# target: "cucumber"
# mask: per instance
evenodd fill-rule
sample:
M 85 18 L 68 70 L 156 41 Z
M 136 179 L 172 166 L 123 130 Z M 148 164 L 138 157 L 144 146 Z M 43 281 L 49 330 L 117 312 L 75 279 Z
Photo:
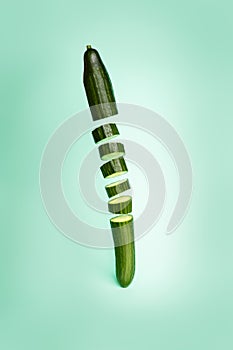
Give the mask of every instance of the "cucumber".
M 129 180 L 128 179 L 124 179 L 119 181 L 111 183 L 105 186 L 105 187 L 108 197 L 112 197 L 125 191 L 129 190 L 130 188 Z
M 108 202 L 109 210 L 115 213 L 126 213 L 129 215 L 121 215 L 110 219 L 110 223 L 115 247 L 116 275 L 119 284 L 123 287 L 127 287 L 131 282 L 134 276 L 135 270 L 135 256 L 134 235 L 133 216 L 128 214 L 132 209 L 132 198 L 129 196 L 122 196 L 117 198 L 113 199 Z M 100 57 L 99 53 L 88 44 L 84 57 L 84 69 L 83 80 L 86 93 L 93 120 L 98 120 L 118 114 L 116 103 L 111 81 L 107 71 Z M 104 178 L 110 178 L 124 174 L 128 171 L 125 161 L 123 157 L 125 153 L 123 144 L 118 143 L 110 143 L 99 146 L 99 153 L 102 160 L 112 159 L 100 167 Z M 105 124 L 92 131 L 93 138 L 97 144 L 113 138 L 120 134 L 115 124 Z M 127 179 L 125 179 L 105 186 L 108 196 L 112 197 L 131 188 Z
M 119 132 L 117 127 L 116 124 L 112 123 L 110 124 L 105 124 L 93 130 L 92 133 L 95 143 L 97 143 L 97 144 L 104 141 L 109 140 L 119 135 Z
M 132 197 L 130 196 L 119 196 L 118 198 L 112 199 L 108 201 L 108 206 L 109 212 L 117 214 L 127 214 L 132 212 Z
M 107 143 L 99 146 L 99 150 L 100 158 L 105 161 L 108 160 L 115 159 L 113 158 L 118 158 L 124 155 L 125 153 L 124 145 L 122 143 L 110 142 L 112 143 Z
M 87 98 L 90 107 L 93 120 L 97 120 L 118 114 L 115 98 L 111 81 L 107 71 L 105 67 L 97 50 L 93 49 L 89 44 L 84 54 L 84 69 L 83 80 Z
M 122 215 L 110 219 L 110 223 L 112 231 L 113 238 L 115 246 L 115 253 L 116 275 L 117 279 L 119 283 L 122 287 L 127 287 L 132 281 L 134 276 L 135 270 L 135 251 L 134 238 L 133 215 Z
M 123 157 L 120 157 L 103 164 L 100 168 L 104 178 L 110 178 L 118 176 L 125 174 L 128 170 L 124 159 Z

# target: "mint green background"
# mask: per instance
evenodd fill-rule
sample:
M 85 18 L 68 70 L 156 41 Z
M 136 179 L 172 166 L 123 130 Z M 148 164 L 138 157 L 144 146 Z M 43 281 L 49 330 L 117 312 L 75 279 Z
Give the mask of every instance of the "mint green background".
M 233 345 L 232 295 L 233 289 L 232 264 L 232 159 L 233 23 L 233 6 L 231 1 L 143 1 L 140 5 L 134 1 L 109 2 L 47 1 L 2 2 L 0 16 L 1 53 L 0 57 L 1 109 L 1 280 L 0 288 L 1 324 L 0 347 L 5 350 L 54 349 L 60 350 L 83 349 L 137 349 L 182 350 L 231 349 Z M 133 284 L 127 289 L 120 289 L 114 281 L 114 251 L 89 249 L 78 245 L 62 236 L 51 223 L 44 210 L 40 196 L 38 178 L 40 159 L 47 141 L 54 130 L 64 119 L 87 107 L 82 81 L 82 57 L 86 44 L 91 44 L 99 50 L 110 71 L 118 101 L 138 104 L 152 109 L 164 116 L 176 129 L 184 141 L 192 160 L 194 175 L 194 192 L 189 212 L 182 225 L 172 236 L 165 236 L 156 229 L 137 243 L 137 273 Z

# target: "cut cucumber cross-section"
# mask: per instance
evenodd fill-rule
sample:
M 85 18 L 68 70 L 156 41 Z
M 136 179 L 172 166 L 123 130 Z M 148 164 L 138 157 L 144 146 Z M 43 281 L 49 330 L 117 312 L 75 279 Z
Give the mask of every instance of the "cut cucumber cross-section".
M 110 223 L 115 247 L 115 253 L 116 275 L 117 279 L 119 283 L 122 287 L 126 287 L 130 284 L 133 279 L 135 271 L 135 255 L 134 234 L 133 215 L 122 215 L 110 219 Z
M 123 180 L 117 181 L 109 184 L 105 186 L 106 191 L 109 198 L 121 193 L 130 189 L 129 179 L 123 179 Z
M 105 124 L 93 130 L 92 133 L 95 143 L 99 143 L 104 141 L 109 140 L 119 135 L 119 132 L 117 127 L 116 124 L 112 123 L 108 124 Z
M 118 176 L 125 174 L 128 171 L 124 158 L 122 157 L 111 160 L 111 161 L 108 162 L 103 164 L 100 168 L 104 178 L 110 178 Z
M 112 199 L 108 201 L 108 208 L 111 213 L 120 214 L 127 214 L 132 212 L 132 197 L 130 196 L 119 196 L 119 197 Z
M 99 150 L 100 158 L 105 161 L 108 160 L 109 160 L 123 156 L 125 153 L 124 145 L 122 143 L 116 142 L 113 142 L 109 143 L 103 144 L 99 146 Z

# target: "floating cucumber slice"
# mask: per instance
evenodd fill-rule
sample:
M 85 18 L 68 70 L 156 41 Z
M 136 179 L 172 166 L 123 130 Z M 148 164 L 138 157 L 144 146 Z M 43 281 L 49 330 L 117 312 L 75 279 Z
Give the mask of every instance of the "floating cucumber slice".
M 130 188 L 129 180 L 127 179 L 122 179 L 124 180 L 117 181 L 109 184 L 105 186 L 105 187 L 108 197 L 112 197 L 125 191 L 129 190 Z
M 104 141 L 109 140 L 119 135 L 119 132 L 117 127 L 116 124 L 112 123 L 108 124 L 105 124 L 93 130 L 92 133 L 95 143 L 99 143 Z
M 123 156 L 125 153 L 124 145 L 121 143 L 112 142 L 110 143 L 103 144 L 99 146 L 99 150 L 100 158 L 103 160 L 109 160 Z
M 110 212 L 117 214 L 127 214 L 131 212 L 132 212 L 132 197 L 130 196 L 121 196 L 116 198 L 115 198 L 108 201 L 108 208 Z
M 104 178 L 110 178 L 118 176 L 125 174 L 128 171 L 124 158 L 122 157 L 114 159 L 108 162 L 103 164 L 100 168 Z

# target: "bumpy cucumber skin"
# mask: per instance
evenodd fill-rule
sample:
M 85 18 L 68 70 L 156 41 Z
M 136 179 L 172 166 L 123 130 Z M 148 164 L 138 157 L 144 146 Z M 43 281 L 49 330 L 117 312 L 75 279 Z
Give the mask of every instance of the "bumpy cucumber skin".
M 125 288 L 129 286 L 134 278 L 135 270 L 135 250 L 134 237 L 133 216 L 132 220 L 126 224 L 122 223 L 114 223 L 110 221 L 112 232 L 113 237 L 115 245 L 115 254 L 116 272 L 116 276 L 119 283 L 121 287 Z M 130 243 L 123 244 L 128 241 Z
M 97 120 L 118 114 L 117 106 L 116 106 L 114 93 L 111 81 L 107 71 L 105 67 L 97 50 L 92 48 L 88 48 L 84 54 L 84 68 L 83 81 L 87 97 L 88 102 L 91 110 L 93 120 Z

